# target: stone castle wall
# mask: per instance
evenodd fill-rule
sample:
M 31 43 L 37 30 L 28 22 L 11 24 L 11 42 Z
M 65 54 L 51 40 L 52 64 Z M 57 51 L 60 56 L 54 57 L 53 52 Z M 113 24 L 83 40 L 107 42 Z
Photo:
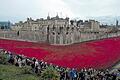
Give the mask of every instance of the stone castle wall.
M 80 20 L 78 21 L 74 20 L 70 20 L 70 22 L 68 17 L 64 18 L 59 18 L 58 14 L 56 17 L 54 17 L 50 18 L 50 16 L 48 16 L 47 19 L 40 18 L 42 19 L 33 20 L 32 18 L 27 18 L 27 21 L 23 22 L 23 21 L 18 22 L 20 23 L 15 23 L 11 28 L 11 30 L 6 30 L 8 31 L 2 30 L 0 32 L 0 38 L 5 38 L 10 39 L 21 40 L 37 42 L 46 42 L 52 44 L 63 45 L 67 45 L 75 43 L 83 42 L 85 41 L 101 39 L 111 37 L 119 36 L 120 34 L 119 30 L 116 28 L 100 28 L 100 24 L 99 22 L 94 20 L 84 21 L 84 22 Z M 116 31 L 117 29 L 117 32 L 113 32 Z
M 58 35 L 57 33 L 57 36 L 55 32 L 54 36 L 52 33 L 52 35 L 50 34 L 46 34 L 39 31 L 19 31 L 19 34 L 18 31 L 0 31 L 0 38 L 4 38 L 16 40 L 32 41 L 33 42 L 50 42 L 48 43 L 52 44 L 56 45 L 54 44 L 61 45 L 67 45 L 71 44 L 76 43 L 87 41 L 101 39 L 105 38 L 114 37 L 120 36 L 120 32 L 112 33 L 107 34 L 109 33 L 102 33 L 86 32 L 81 32 L 71 33 L 67 33 L 67 35 L 61 34 Z

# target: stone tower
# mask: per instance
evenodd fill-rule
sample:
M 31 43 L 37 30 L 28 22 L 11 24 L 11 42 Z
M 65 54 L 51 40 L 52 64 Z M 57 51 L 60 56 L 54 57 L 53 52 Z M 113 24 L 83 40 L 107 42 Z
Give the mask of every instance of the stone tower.
M 117 19 L 116 21 L 116 27 L 118 27 L 118 25 L 119 21 Z

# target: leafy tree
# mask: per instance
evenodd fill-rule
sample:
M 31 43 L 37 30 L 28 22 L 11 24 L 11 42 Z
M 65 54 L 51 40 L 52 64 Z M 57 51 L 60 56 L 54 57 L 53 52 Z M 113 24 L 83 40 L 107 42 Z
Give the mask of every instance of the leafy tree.
M 57 70 L 52 67 L 50 67 L 46 68 L 46 69 L 42 71 L 41 75 L 41 79 L 44 80 L 59 80 L 60 78 L 60 76 Z
M 30 69 L 32 69 L 28 66 L 24 66 L 22 69 L 23 74 L 31 74 L 32 73 Z
M 5 54 L 0 54 L 0 64 L 6 64 L 7 62 L 7 55 Z

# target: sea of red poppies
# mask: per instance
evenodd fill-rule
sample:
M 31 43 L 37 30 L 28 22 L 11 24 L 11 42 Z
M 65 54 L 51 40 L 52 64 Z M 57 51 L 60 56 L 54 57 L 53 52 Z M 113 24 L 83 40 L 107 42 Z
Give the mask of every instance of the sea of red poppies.
M 64 67 L 75 68 L 80 69 L 85 67 L 88 68 L 93 67 L 91 68 L 102 69 L 108 68 L 112 66 L 117 62 L 120 60 L 120 37 L 116 37 L 118 38 L 112 38 L 100 40 L 87 42 L 79 43 L 70 45 L 60 46 L 55 45 L 51 45 L 44 43 L 38 43 L 22 41 L 8 40 L 4 39 L 0 39 L 0 48 L 2 48 L 10 51 L 16 54 L 24 54 L 26 56 L 30 57 L 34 57 L 40 60 L 42 60 L 52 64 Z

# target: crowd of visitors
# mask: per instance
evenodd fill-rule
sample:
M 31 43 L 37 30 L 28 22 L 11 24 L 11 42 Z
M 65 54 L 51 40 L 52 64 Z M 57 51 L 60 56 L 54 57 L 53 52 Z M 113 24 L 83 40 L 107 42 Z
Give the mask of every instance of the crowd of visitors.
M 46 69 L 46 68 L 51 66 L 56 69 L 60 76 L 60 80 L 120 80 L 120 70 L 118 69 L 117 69 L 113 71 L 107 69 L 105 70 L 98 70 L 91 68 L 88 69 L 84 68 L 80 70 L 77 70 L 73 68 L 74 69 L 59 67 L 61 66 L 56 66 L 52 64 L 47 64 L 49 63 L 42 61 L 44 60 L 38 60 L 35 58 L 29 58 L 23 55 L 12 54 L 12 53 L 3 49 L 0 49 L 0 54 L 5 54 L 7 57 L 7 62 L 10 64 L 17 66 L 21 68 L 27 66 L 31 66 L 31 71 L 36 74 L 40 74 L 41 72 L 42 71 Z

